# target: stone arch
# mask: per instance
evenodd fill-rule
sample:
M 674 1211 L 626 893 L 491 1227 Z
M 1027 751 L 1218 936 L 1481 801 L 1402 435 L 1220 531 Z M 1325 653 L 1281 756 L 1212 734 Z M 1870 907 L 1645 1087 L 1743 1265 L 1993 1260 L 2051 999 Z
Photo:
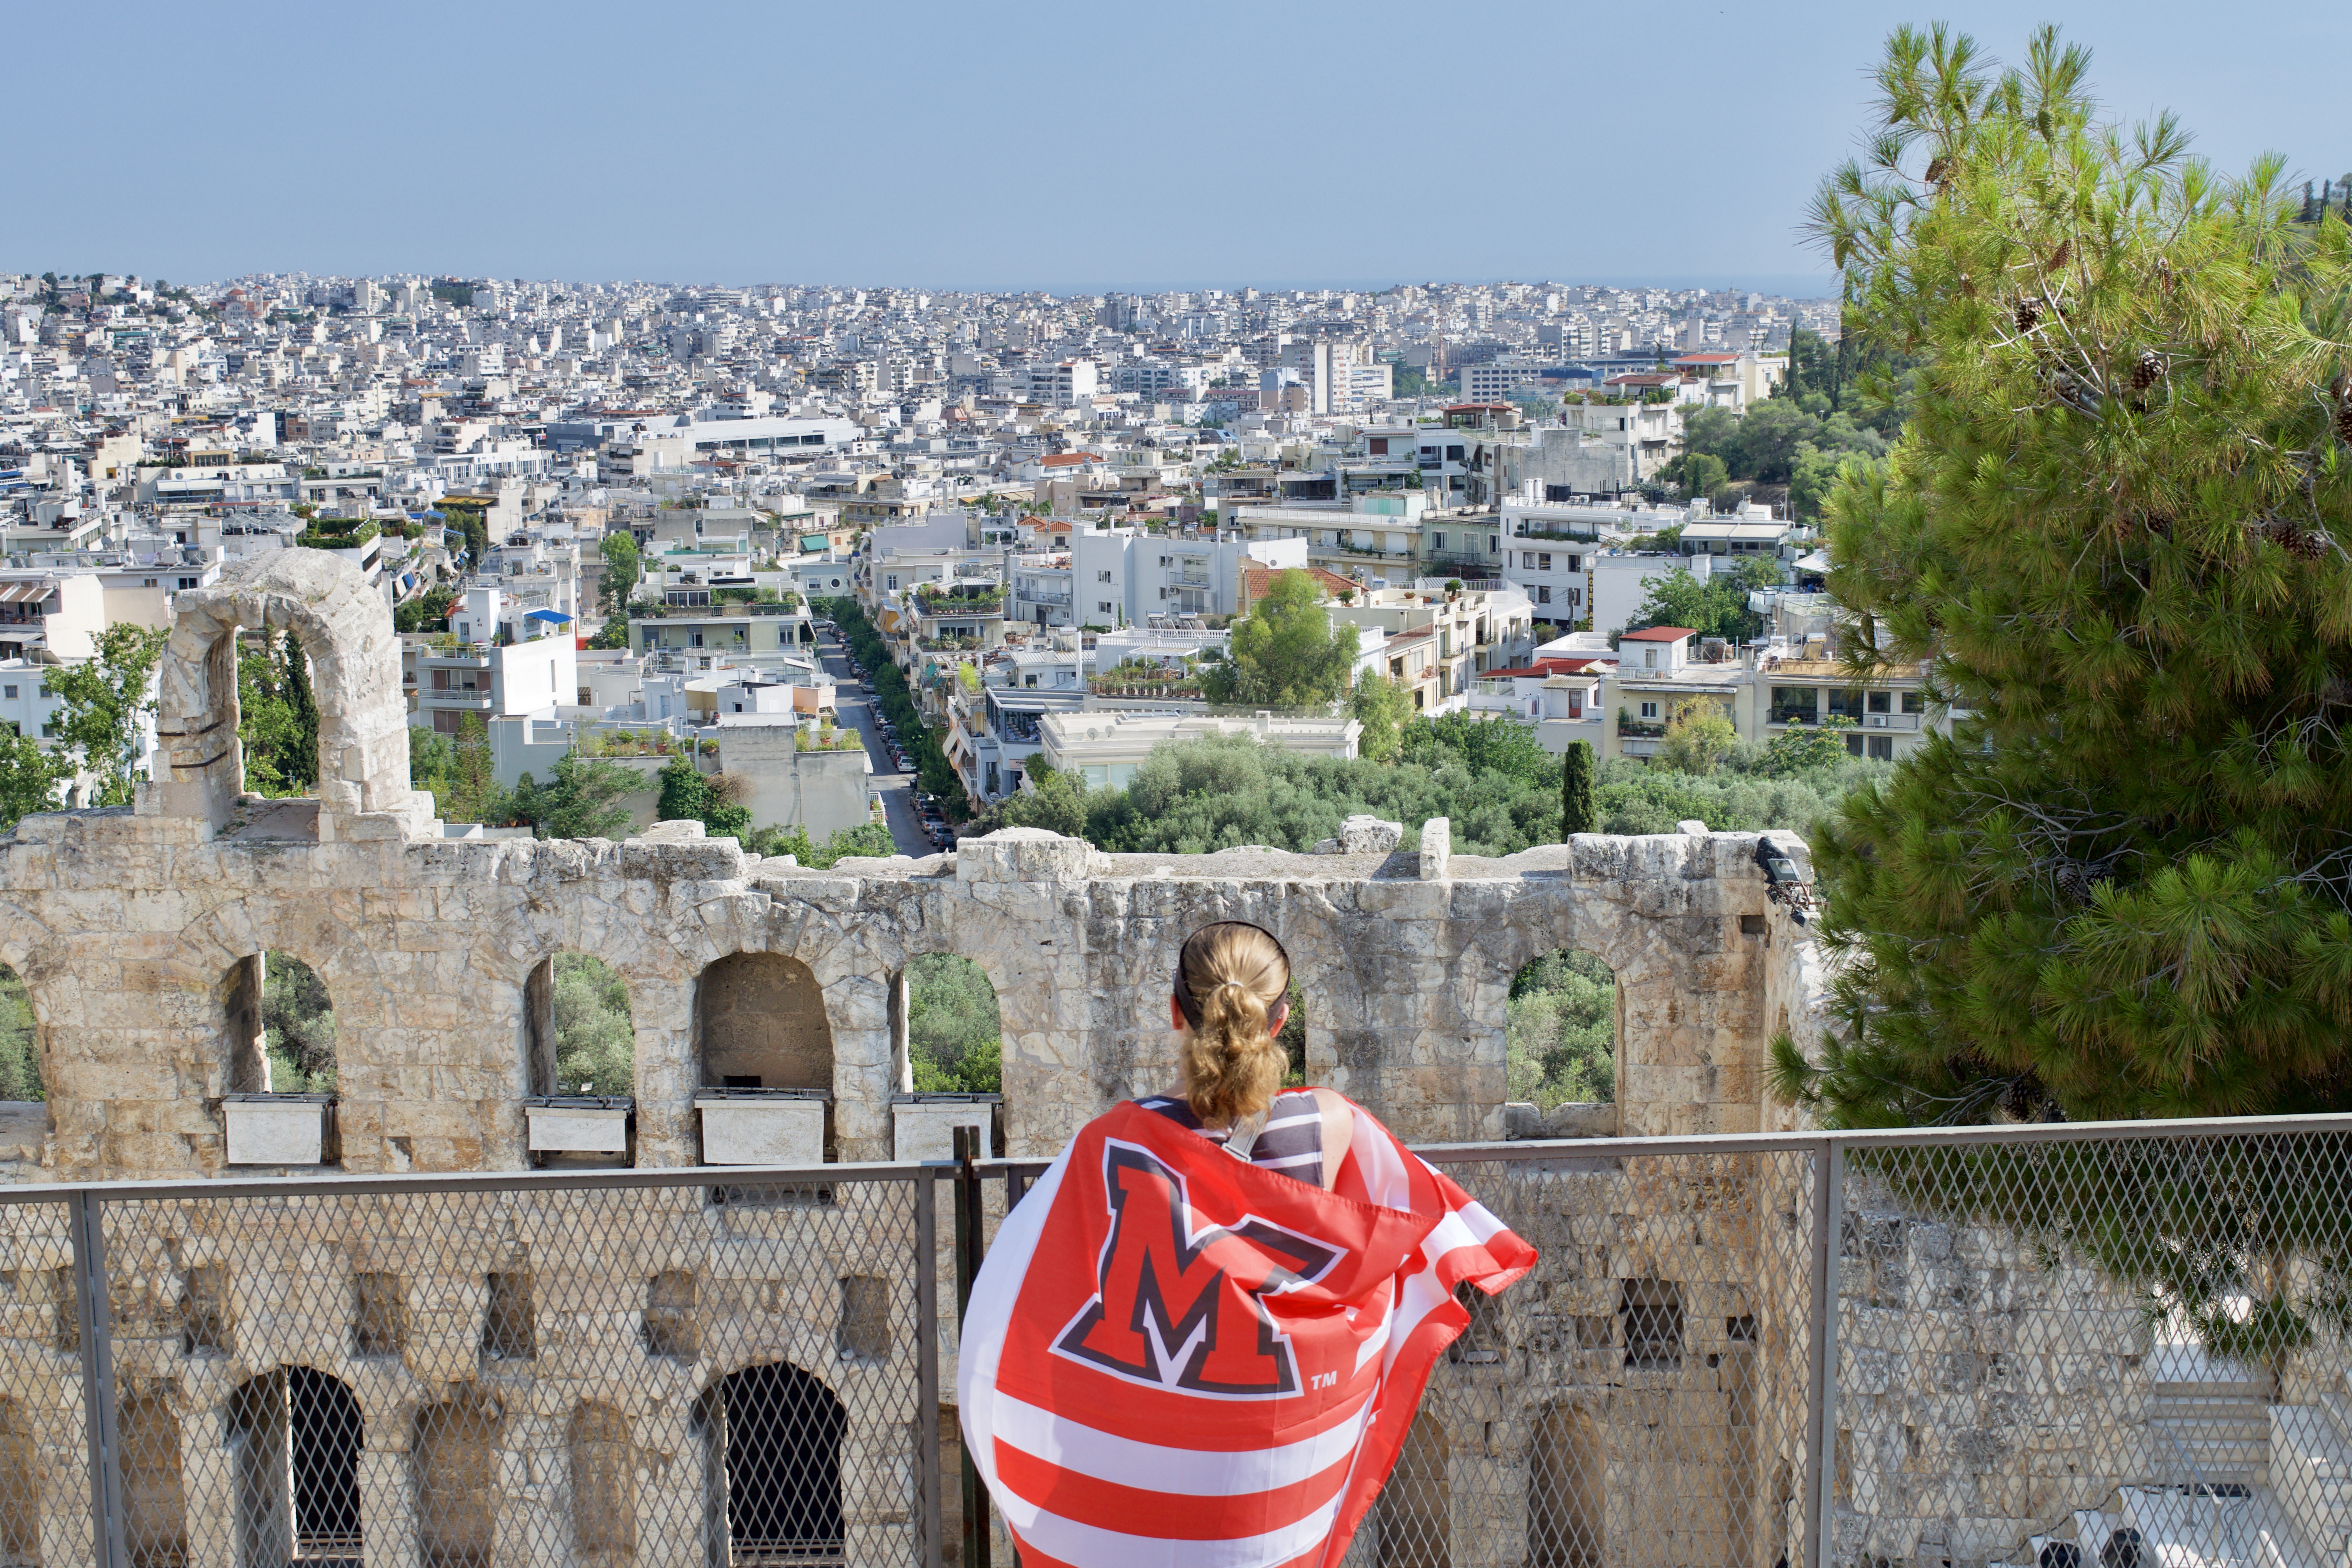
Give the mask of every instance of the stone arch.
M 297 1559 L 359 1559 L 362 1550 L 359 1470 L 365 1426 L 356 1397 L 341 1380 L 306 1365 L 291 1364 L 255 1376 L 233 1390 L 226 1404 L 226 1425 L 234 1479 L 236 1563 L 242 1568 L 282 1568 Z
M 523 984 L 525 1071 L 529 1095 L 586 1094 L 634 1097 L 636 1050 L 634 999 L 628 976 L 622 969 L 593 954 L 565 947 L 546 954 L 531 966 Z M 599 1027 L 600 1019 L 586 1015 L 598 1010 L 617 1016 L 617 1029 Z
M 697 977 L 694 1008 L 697 1058 L 704 1087 L 833 1089 L 833 1034 L 822 988 L 811 965 L 787 952 L 740 950 L 706 964 Z
M 1509 1098 L 1548 1111 L 1566 1101 L 1611 1101 L 1615 1099 L 1615 1071 L 1623 1033 L 1624 1012 L 1614 972 L 1596 955 L 1582 948 L 1563 947 L 1532 959 L 1511 976 L 1506 1005 L 1507 1079 Z
M 587 1568 L 619 1568 L 634 1560 L 636 1549 L 635 1454 L 630 1418 L 614 1405 L 584 1401 L 575 1407 L 568 1424 L 566 1441 L 574 1538 L 581 1563 Z
M 499 1412 L 494 1402 L 479 1394 L 459 1394 L 447 1400 L 424 1407 L 415 1414 L 410 1449 L 415 1532 L 421 1568 L 487 1568 L 492 1558 L 497 1528 Z
M 828 1548 L 838 1552 L 846 1542 L 842 1458 L 848 1421 L 846 1405 L 822 1378 L 787 1361 L 770 1361 L 744 1366 L 709 1384 L 697 1407 L 705 1453 L 705 1515 L 709 1562 L 716 1568 L 746 1561 L 772 1560 L 789 1549 L 814 1557 Z
M 319 840 L 400 837 L 420 833 L 432 817 L 431 801 L 409 786 L 408 725 L 401 686 L 399 646 L 387 606 L 358 571 L 331 552 L 299 549 L 230 563 L 214 587 L 182 592 L 175 600 L 175 620 L 160 668 L 158 737 L 165 751 L 163 776 L 141 795 L 140 814 L 199 818 L 215 832 L 231 826 L 244 788 L 244 761 L 239 740 L 236 635 L 240 628 L 290 633 L 299 640 L 311 668 L 320 726 Z

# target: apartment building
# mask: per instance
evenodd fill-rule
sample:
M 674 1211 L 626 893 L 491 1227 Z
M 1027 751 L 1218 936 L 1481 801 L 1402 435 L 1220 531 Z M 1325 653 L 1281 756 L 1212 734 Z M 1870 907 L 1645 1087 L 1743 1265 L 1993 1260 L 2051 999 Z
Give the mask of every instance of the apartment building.
M 1659 751 L 1666 728 L 1688 704 L 1713 707 L 1729 721 L 1742 741 L 1762 742 L 1780 733 L 1842 721 L 1844 746 L 1854 756 L 1893 761 L 1914 750 L 1927 732 L 1948 731 L 1948 716 L 1929 708 L 1923 668 L 1906 668 L 1858 682 L 1845 672 L 1823 638 L 1777 639 L 1742 650 L 1681 627 L 1662 626 L 1622 634 L 1616 669 L 1602 679 L 1591 740 L 1601 755 L 1649 756 Z
M 1466 699 L 1477 678 L 1490 669 L 1511 667 L 1531 656 L 1534 647 L 1531 606 L 1526 595 L 1515 590 L 1443 592 L 1411 589 L 1370 589 L 1357 602 L 1328 605 L 1332 619 L 1385 634 L 1380 658 L 1387 677 L 1404 685 L 1416 710 L 1432 714 L 1468 706 Z

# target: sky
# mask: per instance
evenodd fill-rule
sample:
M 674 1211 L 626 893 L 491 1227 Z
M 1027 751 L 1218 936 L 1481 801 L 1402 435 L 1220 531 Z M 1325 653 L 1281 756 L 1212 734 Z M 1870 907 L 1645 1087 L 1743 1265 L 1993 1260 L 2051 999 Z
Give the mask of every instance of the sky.
M 1853 4 L 1480 5 L 1200 0 L 1176 6 L 913 0 L 886 5 L 708 3 L 686 8 L 606 4 L 169 5 L 127 0 L 99 14 L 52 4 L 14 13 L 0 116 L 19 152 L 0 234 L 0 270 L 127 271 L 183 283 L 267 271 L 749 284 L 791 282 L 1060 292 L 1239 286 L 1379 288 L 1400 282 L 1503 279 L 1827 292 L 1826 264 L 1800 231 L 1821 175 L 1856 147 L 1885 33 L 1898 21 L 1949 21 L 2009 59 L 2045 19 L 2093 47 L 2099 96 L 2125 120 L 2169 107 L 2225 169 L 2277 151 L 2299 181 L 2352 172 L 2333 75 L 2352 40 L 2352 5 L 2303 0 L 2252 10 L 2159 0 L 2033 6 L 1990 1 L 1916 11 Z

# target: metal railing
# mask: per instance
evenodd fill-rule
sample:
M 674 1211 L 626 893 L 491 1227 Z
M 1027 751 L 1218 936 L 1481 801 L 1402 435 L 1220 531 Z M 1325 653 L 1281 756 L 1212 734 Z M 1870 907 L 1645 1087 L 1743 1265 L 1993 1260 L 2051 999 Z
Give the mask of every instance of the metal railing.
M 1470 1325 L 1438 1363 L 1393 1474 L 1346 1559 L 1360 1565 L 1841 1565 L 1876 1562 L 2212 1565 L 2338 1552 L 2352 1516 L 2342 1478 L 2352 1431 L 2352 1117 L 1458 1144 L 1421 1150 L 1541 1253 L 1536 1272 L 1495 1298 L 1465 1294 Z M 416 1563 L 943 1564 L 1011 1561 L 1008 1542 L 962 1463 L 950 1401 L 958 1313 L 940 1312 L 943 1276 L 963 1300 L 992 1233 L 1045 1163 L 979 1159 L 968 1142 L 954 1163 L 104 1184 L 0 1188 L 0 1563 L 107 1568 Z

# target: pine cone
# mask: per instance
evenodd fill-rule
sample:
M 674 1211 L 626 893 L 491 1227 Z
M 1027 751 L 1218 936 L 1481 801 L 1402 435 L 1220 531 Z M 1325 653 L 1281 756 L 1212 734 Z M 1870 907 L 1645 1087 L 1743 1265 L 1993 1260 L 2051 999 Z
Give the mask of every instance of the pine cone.
M 2130 385 L 2134 391 L 2145 391 L 2164 374 L 2163 360 L 2152 351 L 2144 351 L 2136 363 L 2130 377 Z
M 2015 321 L 2019 332 L 2030 332 L 2038 325 L 2042 318 L 2038 301 L 2031 296 L 2020 300 L 2015 310 Z
M 2071 256 L 2071 240 L 2062 240 L 2057 249 L 2053 255 L 2049 263 L 2049 269 L 2054 271 L 2062 269 L 2065 267 Z
M 2334 423 L 2339 439 L 2352 445 L 2352 402 L 2339 403 Z

